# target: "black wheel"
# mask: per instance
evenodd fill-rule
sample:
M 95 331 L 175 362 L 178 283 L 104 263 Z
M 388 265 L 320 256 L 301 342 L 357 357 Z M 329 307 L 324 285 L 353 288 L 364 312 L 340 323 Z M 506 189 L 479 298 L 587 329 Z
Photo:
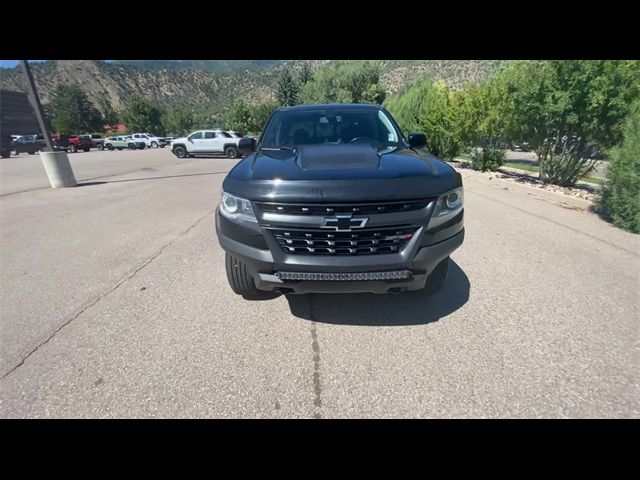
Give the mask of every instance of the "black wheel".
M 236 158 L 238 154 L 238 152 L 237 148 L 233 146 L 230 146 L 225 149 L 225 153 L 228 159 L 229 158 Z
M 442 289 L 446 281 L 450 261 L 450 257 L 446 257 L 443 261 L 441 261 L 431 273 L 428 277 L 425 285 L 424 290 L 427 294 L 434 294 Z
M 31 151 L 29 151 L 28 153 L 29 155 L 33 155 L 37 152 Z
M 160 148 L 165 148 L 166 145 L 162 144 L 164 145 L 160 145 Z
M 9 151 L 4 151 L 0 152 L 0 157 L 3 158 L 10 158 L 11 154 L 11 152 Z
M 151 148 L 158 148 L 158 143 L 156 141 L 152 141 L 151 144 Z
M 225 255 L 225 264 L 228 281 L 234 293 L 241 295 L 246 298 L 251 299 L 258 299 L 264 296 L 265 293 L 257 289 L 253 280 L 246 267 L 239 258 L 226 254 Z
M 114 146 L 111 144 L 107 144 L 106 147 L 109 151 L 113 151 L 114 150 Z
M 71 144 L 68 148 L 68 153 L 73 153 L 77 152 L 77 147 L 73 144 Z
M 185 147 L 181 146 L 176 146 L 173 151 L 174 154 L 179 158 L 184 158 L 187 156 L 187 152 Z
M 123 150 L 123 147 L 118 147 L 118 150 L 121 151 Z
M 96 148 L 100 151 L 104 150 L 104 145 L 100 143 L 99 142 L 96 146 Z
M 142 144 L 138 146 L 138 149 L 145 149 L 146 145 L 144 144 Z
M 83 148 L 84 153 L 85 152 L 89 152 L 90 150 L 90 148 Z
M 128 146 L 129 149 L 131 150 L 135 150 L 137 148 L 135 144 L 134 143 L 130 143 Z

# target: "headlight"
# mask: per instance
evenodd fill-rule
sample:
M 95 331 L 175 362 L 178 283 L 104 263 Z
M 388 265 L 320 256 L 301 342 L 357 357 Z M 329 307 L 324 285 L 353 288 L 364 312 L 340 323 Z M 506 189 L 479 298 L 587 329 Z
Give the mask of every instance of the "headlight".
M 236 196 L 223 191 L 222 193 L 220 205 L 221 205 L 220 212 L 226 217 L 236 221 L 242 221 L 257 222 L 250 201 Z
M 463 204 L 463 188 L 459 187 L 440 196 L 437 201 L 431 218 L 428 225 L 428 228 L 432 228 L 445 223 L 458 214 L 462 210 Z

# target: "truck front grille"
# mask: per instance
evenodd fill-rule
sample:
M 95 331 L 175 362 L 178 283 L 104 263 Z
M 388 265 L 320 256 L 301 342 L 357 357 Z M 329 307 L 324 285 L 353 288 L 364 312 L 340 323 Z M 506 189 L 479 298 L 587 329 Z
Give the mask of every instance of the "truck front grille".
M 330 204 L 289 204 L 257 202 L 263 212 L 296 215 L 359 214 L 374 214 L 400 212 L 416 210 L 424 208 L 428 205 L 430 199 L 424 199 L 420 200 L 411 200 L 398 202 L 368 203 Z
M 319 230 L 269 229 L 284 252 L 290 254 L 327 255 L 365 255 L 398 253 L 403 249 L 417 231 L 418 227 L 400 227 L 358 230 L 357 232 L 330 232 Z

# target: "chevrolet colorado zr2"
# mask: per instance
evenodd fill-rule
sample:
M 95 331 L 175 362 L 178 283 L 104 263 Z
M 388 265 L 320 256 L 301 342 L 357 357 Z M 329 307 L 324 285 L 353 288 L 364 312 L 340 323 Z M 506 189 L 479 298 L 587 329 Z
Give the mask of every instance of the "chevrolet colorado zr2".
M 264 291 L 291 293 L 367 292 L 382 293 L 424 289 L 430 294 L 442 289 L 447 276 L 450 254 L 464 243 L 463 188 L 460 174 L 446 163 L 421 151 L 427 140 L 423 133 L 410 133 L 406 139 L 389 112 L 381 105 L 337 104 L 333 105 L 304 105 L 277 109 L 270 117 L 259 139 L 243 138 L 239 144 L 240 153 L 245 155 L 226 176 L 215 216 L 218 240 L 226 255 L 226 271 L 231 290 L 247 298 L 259 298 Z

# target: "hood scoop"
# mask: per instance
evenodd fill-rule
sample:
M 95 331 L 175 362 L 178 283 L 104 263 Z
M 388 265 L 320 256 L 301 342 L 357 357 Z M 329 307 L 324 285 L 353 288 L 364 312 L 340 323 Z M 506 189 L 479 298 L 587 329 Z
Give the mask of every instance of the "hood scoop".
M 302 145 L 297 147 L 297 162 L 300 168 L 307 171 L 312 171 L 325 170 L 330 171 L 364 169 L 376 169 L 380 168 L 381 157 L 374 147 L 368 144 L 320 144 L 318 145 Z

